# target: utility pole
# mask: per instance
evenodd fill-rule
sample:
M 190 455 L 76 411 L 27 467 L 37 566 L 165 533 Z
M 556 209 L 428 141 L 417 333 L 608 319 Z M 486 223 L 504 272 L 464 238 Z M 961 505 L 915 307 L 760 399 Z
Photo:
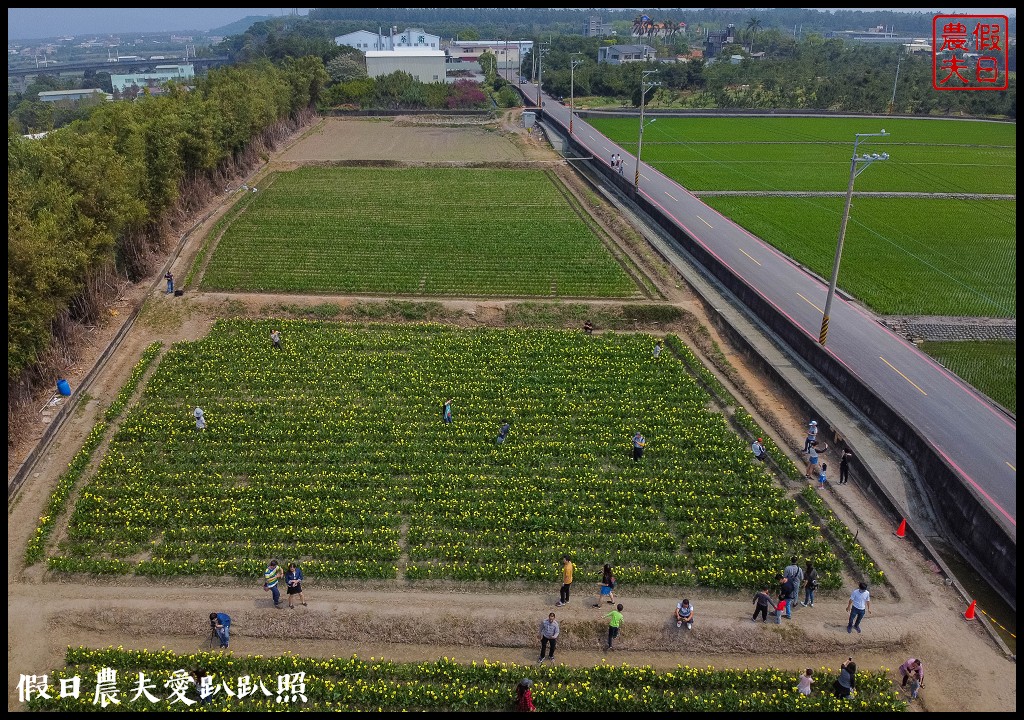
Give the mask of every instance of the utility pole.
M 544 105 L 542 97 L 543 87 L 542 83 L 543 61 L 544 54 L 548 51 L 548 47 L 541 47 L 539 51 L 538 91 L 537 95 L 538 111 L 538 120 L 543 119 L 543 109 Z
M 635 189 L 639 191 L 640 167 L 640 162 L 643 134 L 645 126 L 644 119 L 645 96 L 648 89 L 661 85 L 661 82 L 652 82 L 648 83 L 646 80 L 647 76 L 657 72 L 656 70 L 647 70 L 641 72 L 641 91 L 640 122 L 634 184 Z M 656 118 L 649 121 L 654 122 Z
M 582 54 L 580 53 L 572 53 L 570 57 L 571 84 L 570 105 L 570 116 L 569 133 L 571 138 L 573 133 L 574 107 L 574 69 L 583 61 L 580 59 L 573 59 L 572 56 Z
M 892 94 L 888 109 L 888 114 L 892 114 L 894 110 L 897 85 L 899 74 L 900 65 L 902 61 L 902 50 L 900 50 L 900 55 L 898 61 L 894 82 Z
M 855 178 L 875 161 L 882 161 L 890 159 L 888 153 L 874 153 L 858 156 L 858 147 L 864 137 L 884 137 L 890 135 L 884 129 L 877 133 L 868 133 L 856 134 L 844 209 L 839 232 L 833 268 L 823 314 L 819 337 L 819 344 L 825 345 L 829 328 L 830 312 L 835 293 L 845 236 L 852 200 Z

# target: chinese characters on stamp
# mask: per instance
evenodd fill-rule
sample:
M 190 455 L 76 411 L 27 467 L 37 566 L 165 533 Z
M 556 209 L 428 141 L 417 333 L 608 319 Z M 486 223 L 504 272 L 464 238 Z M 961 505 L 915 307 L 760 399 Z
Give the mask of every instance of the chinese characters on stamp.
M 1006 90 L 1008 86 L 1008 18 L 1004 15 L 956 15 L 938 14 L 933 17 L 933 87 L 937 90 Z

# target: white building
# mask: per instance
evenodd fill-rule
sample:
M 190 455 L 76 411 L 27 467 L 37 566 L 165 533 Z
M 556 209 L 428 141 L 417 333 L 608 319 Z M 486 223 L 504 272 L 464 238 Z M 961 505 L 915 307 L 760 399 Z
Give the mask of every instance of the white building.
M 186 82 L 192 81 L 195 76 L 193 64 L 183 65 L 157 65 L 153 71 L 127 75 L 111 74 L 111 83 L 114 90 L 118 92 L 123 92 L 133 86 L 144 88 L 165 83 L 171 80 L 180 80 Z
M 364 52 L 373 51 L 386 51 L 404 48 L 418 48 L 432 50 L 440 50 L 440 37 L 429 34 L 418 28 L 408 28 L 399 34 L 396 28 L 390 28 L 382 32 L 374 32 L 362 30 L 335 37 L 335 45 L 352 47 Z
M 479 62 L 480 55 L 488 51 L 497 57 L 498 68 L 520 68 L 522 57 L 531 51 L 533 46 L 533 41 L 506 41 L 502 40 L 458 41 L 453 41 L 448 44 L 447 52 L 451 58 L 462 61 Z
M 445 62 L 446 58 L 445 51 L 409 47 L 386 51 L 369 51 L 365 52 L 367 73 L 369 77 L 374 78 L 400 71 L 407 72 L 421 83 L 445 82 L 446 76 Z

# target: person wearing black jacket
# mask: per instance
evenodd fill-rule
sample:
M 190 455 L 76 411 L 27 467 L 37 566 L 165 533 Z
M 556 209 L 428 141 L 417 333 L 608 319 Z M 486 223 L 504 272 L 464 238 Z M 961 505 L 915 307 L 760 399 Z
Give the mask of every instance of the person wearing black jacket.
M 792 580 L 778 573 L 776 580 L 780 583 L 779 602 L 785 601 L 785 615 L 786 619 L 792 619 L 791 607 L 796 598 L 796 593 L 795 586 Z

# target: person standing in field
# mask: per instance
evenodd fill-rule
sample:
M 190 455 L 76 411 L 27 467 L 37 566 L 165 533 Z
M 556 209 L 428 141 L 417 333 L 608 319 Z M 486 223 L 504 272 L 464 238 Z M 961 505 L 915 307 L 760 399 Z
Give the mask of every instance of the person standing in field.
M 609 564 L 604 564 L 603 568 L 598 601 L 593 607 L 600 607 L 600 598 L 607 598 L 606 602 L 609 604 L 615 604 L 614 591 L 617 581 Z
M 197 430 L 206 430 L 206 424 L 204 412 L 200 407 L 196 407 L 193 412 L 195 418 Z
M 272 329 L 270 336 L 274 349 L 281 350 L 281 337 L 280 332 L 276 329 Z
M 442 414 L 444 423 L 447 424 L 452 424 L 452 407 L 453 399 L 450 398 L 444 402 Z
M 776 614 L 785 613 L 784 617 L 787 619 L 792 619 L 791 610 L 792 603 L 796 597 L 793 581 L 780 574 L 776 577 L 780 587 L 779 594 L 779 607 L 782 609 L 776 609 Z
M 847 632 L 851 634 L 853 630 L 861 634 L 860 624 L 865 614 L 871 614 L 870 599 L 870 595 L 866 583 L 861 582 L 856 590 L 853 591 L 849 600 L 847 609 L 850 613 L 848 623 Z
M 653 357 L 656 359 L 659 357 L 662 351 L 662 346 L 660 341 L 658 341 L 655 346 L 652 352 Z
M 751 618 L 752 622 L 756 622 L 759 613 L 762 618 L 762 622 L 767 623 L 768 608 L 772 603 L 767 587 L 763 587 L 753 598 L 753 603 L 755 607 L 755 611 Z
M 799 591 L 804 579 L 804 572 L 798 563 L 797 556 L 792 556 L 790 565 L 786 566 L 783 571 L 783 576 L 792 581 L 793 587 L 793 603 L 799 598 Z M 791 608 L 787 606 L 787 615 L 791 614 Z
M 607 644 L 606 651 L 612 649 L 614 639 L 618 636 L 623 617 L 622 612 L 623 606 L 620 602 L 616 608 L 608 613 L 605 617 L 609 618 L 609 623 Z
M 800 676 L 797 687 L 798 692 L 806 696 L 810 696 L 811 692 L 811 686 L 814 681 L 812 668 L 807 668 L 804 674 Z
M 302 607 L 307 605 L 304 599 L 302 584 L 304 577 L 302 570 L 296 563 L 293 562 L 288 564 L 288 569 L 284 577 L 289 609 L 294 609 L 293 599 L 292 595 L 297 595 Z
M 264 589 L 271 592 L 275 608 L 282 609 L 280 597 L 279 581 L 283 579 L 284 573 L 280 567 L 277 560 L 272 559 L 269 564 L 264 573 Z
M 806 607 L 814 607 L 815 592 L 818 586 L 818 573 L 811 561 L 807 561 L 804 573 L 805 585 L 805 599 L 801 604 Z
M 541 621 L 539 632 L 539 638 L 541 642 L 540 656 L 537 663 L 543 662 L 545 658 L 545 653 L 547 649 L 549 662 L 553 662 L 556 645 L 560 632 L 560 628 L 554 612 L 550 612 L 547 619 Z
M 571 587 L 573 580 L 574 565 L 567 554 L 562 557 L 563 562 L 562 577 L 563 582 L 560 591 L 560 599 L 555 606 L 563 606 L 569 603 Z
M 633 461 L 636 462 L 640 460 L 643 456 L 647 442 L 643 435 L 638 430 L 632 438 L 633 456 Z
M 804 448 L 802 452 L 807 453 L 810 451 L 811 446 L 816 440 L 818 430 L 817 425 L 817 421 L 811 420 L 808 425 Z
M 848 448 L 844 448 L 840 462 L 839 477 L 839 484 L 844 485 L 848 483 L 850 461 L 853 457 L 852 451 Z
M 820 471 L 819 462 L 819 453 L 827 452 L 828 446 L 826 442 L 823 446 L 819 448 L 819 444 L 816 440 L 811 443 L 808 451 L 809 455 L 808 464 L 805 474 L 806 478 L 816 477 Z

